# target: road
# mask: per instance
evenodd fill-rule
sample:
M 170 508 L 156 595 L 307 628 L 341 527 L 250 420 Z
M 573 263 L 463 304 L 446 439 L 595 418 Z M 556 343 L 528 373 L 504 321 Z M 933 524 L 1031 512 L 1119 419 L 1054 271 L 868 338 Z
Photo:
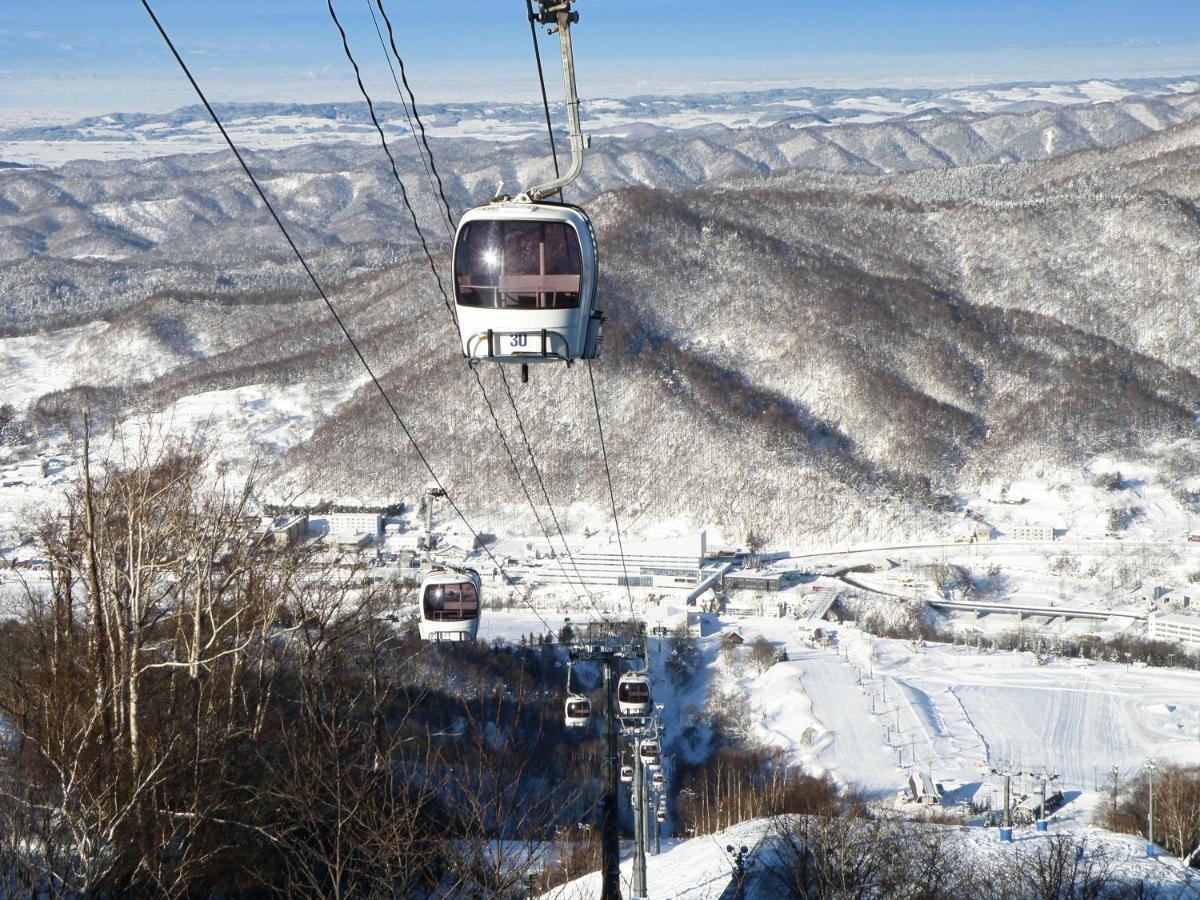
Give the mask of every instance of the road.
M 1131 549 L 1144 547 L 1153 548 L 1174 547 L 1174 543 L 1161 540 L 1143 541 L 1112 539 L 1090 539 L 1086 538 L 1045 541 L 1021 541 L 1001 539 L 971 543 L 957 542 L 941 542 L 877 545 L 857 547 L 832 548 L 822 551 L 803 553 L 791 553 L 785 558 L 794 560 L 851 556 L 895 551 L 952 549 L 976 552 L 986 555 L 991 551 L 1002 553 L 1016 549 L 1039 550 L 1095 550 L 1107 548 L 1118 548 Z M 1178 543 L 1180 548 L 1200 551 L 1200 543 L 1190 543 L 1181 538 Z

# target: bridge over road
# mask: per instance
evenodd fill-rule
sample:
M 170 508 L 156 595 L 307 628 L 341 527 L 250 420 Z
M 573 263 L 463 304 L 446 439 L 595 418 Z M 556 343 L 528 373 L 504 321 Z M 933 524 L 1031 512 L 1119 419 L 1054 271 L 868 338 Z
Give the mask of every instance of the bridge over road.
M 1125 610 L 1113 610 L 1060 606 L 1011 603 L 974 602 L 969 600 L 953 601 L 926 599 L 928 605 L 937 609 L 972 611 L 979 613 L 1002 613 L 1017 614 L 1020 619 L 1026 616 L 1060 617 L 1066 619 L 1087 619 L 1105 621 L 1115 618 L 1143 621 L 1147 620 L 1147 613 Z

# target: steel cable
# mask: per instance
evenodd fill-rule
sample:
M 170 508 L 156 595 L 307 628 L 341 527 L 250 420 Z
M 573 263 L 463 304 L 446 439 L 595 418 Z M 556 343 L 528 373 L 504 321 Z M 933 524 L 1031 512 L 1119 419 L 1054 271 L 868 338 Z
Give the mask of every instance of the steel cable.
M 504 577 L 506 584 L 511 584 L 515 581 L 505 570 L 500 562 L 481 540 L 480 536 L 443 484 L 427 457 L 363 354 L 357 343 L 310 267 L 259 183 L 205 95 L 147 0 L 140 1 L 203 105 L 248 178 L 346 339 L 384 402 L 387 406 L 436 486 L 444 493 L 446 501 L 483 551 Z M 553 634 L 553 629 L 526 597 L 526 604 L 546 629 Z

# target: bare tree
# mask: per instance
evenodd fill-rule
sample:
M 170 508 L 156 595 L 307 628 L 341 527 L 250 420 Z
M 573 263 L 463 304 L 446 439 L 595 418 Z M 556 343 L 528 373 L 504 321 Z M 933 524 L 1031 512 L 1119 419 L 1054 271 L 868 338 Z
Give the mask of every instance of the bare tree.
M 1171 852 L 1181 857 L 1195 857 L 1200 849 L 1200 767 L 1177 764 L 1159 764 L 1154 774 L 1153 785 L 1155 796 L 1155 838 Z M 1143 773 L 1125 785 L 1114 785 L 1113 792 L 1099 811 L 1099 817 L 1106 827 L 1119 831 L 1136 834 L 1146 834 L 1149 814 L 1148 802 L 1150 786 L 1147 776 Z
M 1101 848 L 1086 853 L 1076 839 L 1066 834 L 1054 834 L 1037 843 L 1032 851 L 1023 851 L 1021 864 L 1015 868 L 1014 873 L 1020 896 L 1048 900 L 1068 900 L 1079 897 L 1094 898 L 1102 896 L 1113 883 L 1113 862 Z
M 501 691 L 462 706 L 468 738 L 468 752 L 454 768 L 447 784 L 458 819 L 452 846 L 446 848 L 447 857 L 453 858 L 454 891 L 459 896 L 490 897 L 509 895 L 542 867 L 542 851 L 550 846 L 561 823 L 576 821 L 585 804 L 581 787 L 552 779 L 544 761 L 526 749 L 536 745 L 546 724 L 544 708 L 532 705 L 519 684 L 516 693 Z M 531 714 L 533 729 L 520 727 Z
M 0 634 L 0 712 L 16 732 L 0 766 L 0 819 L 15 827 L 8 855 L 26 884 L 64 893 L 134 892 L 178 897 L 201 883 L 235 885 L 278 866 L 299 826 L 283 801 L 303 771 L 310 791 L 341 771 L 337 790 L 373 802 L 356 834 L 365 853 L 395 853 L 429 792 L 412 794 L 413 772 L 396 765 L 395 738 L 386 717 L 379 660 L 369 652 L 383 640 L 361 636 L 376 621 L 346 603 L 350 588 L 305 554 L 268 548 L 253 527 L 258 518 L 249 515 L 250 481 L 230 486 L 193 444 L 144 442 L 96 474 L 84 425 L 84 479 L 62 516 L 45 522 L 39 537 L 52 569 L 46 591 L 27 590 L 24 615 Z M 326 613 L 324 632 L 313 634 L 314 608 Z

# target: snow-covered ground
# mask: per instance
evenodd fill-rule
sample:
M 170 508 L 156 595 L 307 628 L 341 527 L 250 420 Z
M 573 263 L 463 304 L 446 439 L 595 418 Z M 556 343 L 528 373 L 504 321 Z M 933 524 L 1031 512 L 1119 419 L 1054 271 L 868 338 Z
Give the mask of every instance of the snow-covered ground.
M 104 332 L 106 328 L 104 323 L 94 322 L 89 324 L 48 333 L 41 333 L 0 339 L 0 396 L 15 407 L 22 408 L 46 393 L 65 389 L 76 383 L 76 369 L 84 355 L 80 349 L 90 339 Z
M 125 421 L 123 439 L 135 442 L 148 424 L 162 433 L 185 436 L 200 433 L 204 435 L 213 453 L 227 462 L 247 468 L 259 458 L 278 454 L 310 436 L 317 424 L 332 413 L 353 394 L 364 379 L 334 386 L 302 383 L 286 385 L 262 384 L 205 392 L 185 397 L 167 407 L 150 420 L 136 418 Z
M 808 641 L 811 625 L 786 618 L 724 618 L 722 632 L 700 639 L 700 668 L 681 689 L 666 679 L 662 665 L 671 641 L 649 640 L 656 701 L 665 705 L 666 756 L 685 755 L 691 745 L 678 740 L 683 729 L 703 719 L 707 691 L 723 691 L 719 705 L 744 704 L 750 739 L 782 751 L 785 761 L 859 789 L 867 798 L 888 805 L 913 768 L 927 772 L 944 787 L 947 805 L 970 801 L 998 806 L 1001 780 L 989 771 L 1005 767 L 1027 774 L 1013 778 L 1014 802 L 1039 790 L 1038 773 L 1050 774 L 1068 802 L 1051 820 L 1051 830 L 1075 832 L 1092 852 L 1105 852 L 1124 876 L 1182 890 L 1188 876 L 1173 859 L 1146 860 L 1140 839 L 1105 832 L 1091 825 L 1095 806 L 1108 789 L 1114 768 L 1121 781 L 1136 776 L 1147 759 L 1200 763 L 1200 674 L 1186 670 L 1141 668 L 1106 662 L 1037 659 L 1032 653 L 983 652 L 955 646 L 873 638 L 849 626 L 826 627 L 834 646 L 817 648 Z M 728 884 L 727 843 L 755 843 L 767 826 L 746 822 L 726 834 L 677 843 L 649 863 L 650 896 L 718 897 Z M 995 829 L 975 827 L 948 832 L 977 858 L 995 861 L 1043 839 L 1030 828 L 1017 828 L 1015 846 L 999 844 Z M 531 612 L 490 612 L 482 633 L 513 639 L 538 627 Z M 759 673 L 749 661 L 750 645 L 761 636 L 789 657 Z M 594 874 L 549 896 L 593 896 Z M 723 637 L 736 632 L 746 641 L 733 663 L 720 650 Z M 549 614 L 550 625 L 557 627 L 563 618 Z
M 729 885 L 732 868 L 730 860 L 724 848 L 728 845 L 753 847 L 757 845 L 769 827 L 767 820 L 753 820 L 736 825 L 722 832 L 683 841 L 664 842 L 662 854 L 647 856 L 647 900 L 686 898 L 690 900 L 716 900 Z M 600 896 L 600 873 L 593 873 L 541 895 L 554 900 L 588 900 Z M 622 888 L 624 896 L 631 896 L 632 858 L 625 858 L 621 865 Z
M 745 894 L 747 900 L 771 900 L 779 896 L 779 886 L 761 871 L 779 863 L 770 851 L 772 822 L 760 819 L 740 823 L 720 833 L 664 844 L 662 854 L 647 856 L 647 897 L 651 900 L 674 898 L 717 900 L 731 884 L 732 866 L 726 846 L 750 847 L 756 863 Z M 1103 856 L 1111 865 L 1111 874 L 1131 884 L 1142 881 L 1159 895 L 1177 898 L 1200 898 L 1200 881 L 1171 857 L 1146 858 L 1143 842 L 1134 837 L 1083 826 L 1071 830 L 1088 856 Z M 1049 840 L 1049 834 L 1036 834 L 1032 828 L 1016 828 L 1013 843 L 998 842 L 995 829 L 970 829 L 943 827 L 944 839 L 953 843 L 955 856 L 985 864 L 1017 863 L 1026 854 L 1036 853 L 1039 843 Z M 541 895 L 552 900 L 579 900 L 599 896 L 599 873 L 593 873 Z M 632 862 L 627 857 L 621 865 L 622 894 L 629 897 Z
M 788 762 L 860 790 L 870 799 L 888 803 L 914 768 L 928 772 L 945 787 L 947 802 L 994 802 L 1000 782 L 989 770 L 1008 767 L 1027 773 L 1052 772 L 1068 803 L 1055 817 L 1055 828 L 1084 829 L 1114 770 L 1122 780 L 1134 776 L 1148 758 L 1200 763 L 1200 674 L 1180 669 L 1140 668 L 1106 662 L 1039 658 L 1032 653 L 984 652 L 958 646 L 873 638 L 851 626 L 823 626 L 834 645 L 816 646 L 809 642 L 813 623 L 805 619 L 727 616 L 717 621 L 723 630 L 699 639 L 699 666 L 689 682 L 674 686 L 664 673 L 671 640 L 649 640 L 656 703 L 663 703 L 667 759 L 694 760 L 707 739 L 706 716 L 713 691 L 724 692 L 719 703 L 744 707 L 749 737 L 780 751 Z M 486 609 L 478 637 L 511 641 L 582 622 L 630 613 L 624 589 L 596 590 L 594 606 L 563 584 L 535 586 L 528 608 L 515 594 L 511 609 Z M 651 897 L 718 897 L 728 883 L 729 864 L 722 849 L 726 843 L 755 843 L 766 826 L 747 822 L 726 834 L 667 844 L 669 849 L 650 863 Z M 0 461 L 0 544 L 9 545 L 9 555 L 34 556 L 35 549 L 10 545 L 24 505 L 53 502 L 78 474 L 67 446 L 28 462 Z M 1018 578 L 1023 559 L 1038 579 L 1056 578 L 1045 571 L 1046 549 L 999 540 L 965 547 L 951 544 L 905 551 L 918 567 L 945 554 L 978 566 L 1002 564 Z M 1091 831 L 1086 839 L 1102 843 L 1134 870 L 1180 878 L 1169 862 L 1144 862 L 1138 840 Z M 814 585 L 836 586 L 836 579 L 825 577 L 765 598 L 772 609 L 778 599 L 797 610 L 829 595 L 810 591 Z M 749 646 L 760 636 L 787 653 L 787 659 L 759 672 L 748 659 Z M 980 828 L 960 832 L 974 852 L 992 856 L 1012 851 L 998 844 L 993 830 Z M 826 563 L 829 571 L 858 556 L 842 548 L 805 564 Z M 723 636 L 736 630 L 746 643 L 732 659 L 720 650 Z M 594 883 L 584 880 L 553 896 L 594 896 Z M 646 617 L 651 591 L 635 589 L 633 615 Z M 509 535 L 500 552 L 520 553 L 535 540 Z M 1027 775 L 1013 784 L 1018 795 L 1036 790 L 1036 779 Z M 485 574 L 485 591 L 493 602 L 505 591 Z M 448 544 L 465 544 L 466 536 L 447 526 Z M 884 573 L 854 573 L 895 588 Z M 688 743 L 678 739 L 688 727 L 699 725 Z M 288 423 L 272 421 L 284 441 Z M 1070 545 L 1060 539 L 1050 546 L 1055 553 Z M 896 551 L 870 551 L 894 560 Z M 797 561 L 784 559 L 774 565 L 794 567 Z M 595 512 L 597 531 L 604 524 L 601 512 Z M 575 547 L 585 543 L 581 535 L 571 535 Z
M 774 619 L 742 619 L 735 626 L 747 642 L 761 636 L 787 649 L 789 658 L 744 685 L 754 714 L 756 737 L 816 771 L 825 771 L 879 799 L 898 790 L 911 766 L 930 771 L 956 801 L 987 794 L 998 784 L 988 770 L 1008 765 L 1022 771 L 1058 773 L 1060 788 L 1082 798 L 1104 788 L 1114 766 L 1122 779 L 1133 776 L 1149 758 L 1200 763 L 1200 673 L 1185 670 L 1140 668 L 1113 663 L 1052 659 L 1040 665 L 1033 653 L 988 652 L 938 643 L 920 647 L 906 641 L 873 638 L 847 626 L 833 628 L 837 649 L 810 647 L 793 621 Z
M 761 636 L 786 649 L 789 657 L 760 674 L 735 662 L 732 671 L 720 652 L 720 634 L 702 639 L 702 669 L 681 694 L 662 676 L 655 678 L 656 702 L 665 702 L 668 739 L 689 717 L 681 711 L 697 708 L 696 687 L 735 680 L 728 702 L 748 702 L 753 738 L 782 750 L 788 760 L 860 788 L 870 799 L 889 801 L 913 765 L 929 772 L 946 788 L 946 802 L 982 800 L 1000 783 L 987 770 L 1006 765 L 1027 772 L 1051 772 L 1068 803 L 1050 819 L 1050 833 L 1069 832 L 1090 854 L 1104 855 L 1116 875 L 1132 883 L 1141 880 L 1169 896 L 1200 897 L 1200 882 L 1173 857 L 1146 858 L 1144 842 L 1135 836 L 1114 834 L 1091 825 L 1092 811 L 1115 766 L 1121 779 L 1134 775 L 1147 758 L 1200 762 L 1200 676 L 1192 672 L 1132 668 L 1110 663 L 1037 662 L 1031 653 L 983 653 L 939 644 L 918 648 L 904 641 L 874 639 L 851 628 L 832 628 L 838 649 L 810 647 L 796 622 L 776 619 L 726 620 L 723 635 L 736 631 L 749 643 Z M 718 898 L 729 887 L 731 868 L 726 845 L 757 847 L 770 828 L 768 820 L 754 820 L 713 835 L 665 842 L 662 855 L 647 857 L 648 897 Z M 944 828 L 962 854 L 983 863 L 1002 865 L 1036 849 L 1048 837 L 1029 827 L 1016 827 L 1012 845 L 1000 842 L 994 827 Z M 600 877 L 596 872 L 544 895 L 557 898 L 596 897 Z M 769 878 L 751 879 L 748 898 L 775 897 Z M 885 744 L 885 724 L 905 747 L 905 768 L 896 766 L 897 751 Z M 1035 778 L 1014 779 L 1015 795 L 1037 790 Z M 631 860 L 622 861 L 623 890 L 629 891 Z M 773 863 L 769 848 L 757 854 L 763 867 Z M 520 621 L 513 613 L 492 616 Z

